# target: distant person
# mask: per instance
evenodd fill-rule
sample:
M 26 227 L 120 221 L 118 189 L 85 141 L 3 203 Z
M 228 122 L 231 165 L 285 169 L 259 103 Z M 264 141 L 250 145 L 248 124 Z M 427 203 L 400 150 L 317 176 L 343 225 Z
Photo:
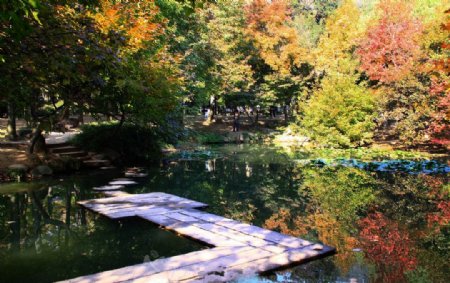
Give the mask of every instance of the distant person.
M 240 117 L 240 113 L 238 109 L 236 109 L 234 113 L 233 128 L 233 132 L 238 132 L 239 130 L 240 125 L 239 121 Z

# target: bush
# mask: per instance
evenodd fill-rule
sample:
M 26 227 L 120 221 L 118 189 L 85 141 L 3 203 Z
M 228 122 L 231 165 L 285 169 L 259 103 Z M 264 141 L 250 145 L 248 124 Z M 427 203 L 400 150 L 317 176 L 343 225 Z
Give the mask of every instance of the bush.
M 112 150 L 120 155 L 121 161 L 126 163 L 140 161 L 157 161 L 161 157 L 161 153 L 159 141 L 159 137 L 152 128 L 131 124 L 125 124 L 121 126 L 116 123 L 104 123 L 100 124 L 82 125 L 82 132 L 72 140 L 75 145 L 86 150 L 102 153 Z
M 370 94 L 364 86 L 357 85 L 351 76 L 336 75 L 325 78 L 322 84 L 322 88 L 316 91 L 308 103 L 304 111 L 304 115 L 301 120 L 301 126 L 308 135 L 319 143 L 325 146 L 345 148 L 359 146 L 371 142 L 375 125 L 374 121 L 375 105 L 374 97 Z

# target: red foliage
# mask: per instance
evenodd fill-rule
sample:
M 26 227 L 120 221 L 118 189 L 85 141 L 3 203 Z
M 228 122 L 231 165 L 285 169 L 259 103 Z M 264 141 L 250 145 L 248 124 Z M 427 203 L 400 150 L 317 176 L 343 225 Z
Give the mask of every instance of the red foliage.
M 441 44 L 442 52 L 444 57 L 434 62 L 434 71 L 432 74 L 432 82 L 430 90 L 430 94 L 437 99 L 436 110 L 433 114 L 433 121 L 430 127 L 431 132 L 433 137 L 432 142 L 435 143 L 450 146 L 450 85 L 449 81 L 450 67 L 450 59 L 448 55 L 450 54 L 450 19 L 447 23 L 442 25 L 443 32 L 447 33 L 447 40 Z M 445 13 L 450 14 L 450 9 Z
M 435 213 L 432 213 L 428 214 L 427 220 L 429 228 L 430 227 L 435 227 L 435 232 L 440 232 L 441 228 L 449 224 L 450 222 L 450 201 L 446 200 L 442 200 L 442 201 L 437 202 L 436 206 L 439 211 Z
M 361 61 L 361 69 L 367 73 L 371 80 L 377 80 L 384 83 L 388 83 L 401 80 L 411 73 L 420 54 L 419 36 L 422 30 L 422 26 L 420 22 L 413 17 L 411 8 L 405 1 L 393 0 L 382 0 L 379 5 L 379 9 L 381 13 L 381 17 L 377 23 L 368 29 L 368 32 L 358 51 Z
M 378 274 L 380 274 L 379 282 L 395 282 L 404 281 L 404 271 L 413 270 L 417 265 L 417 260 L 412 249 L 413 245 L 413 241 L 411 240 L 407 231 L 400 230 L 398 223 L 391 220 L 386 217 L 381 213 L 377 212 L 369 215 L 365 218 L 359 221 L 359 226 L 361 227 L 360 238 L 362 245 L 367 257 L 374 262 L 379 267 Z

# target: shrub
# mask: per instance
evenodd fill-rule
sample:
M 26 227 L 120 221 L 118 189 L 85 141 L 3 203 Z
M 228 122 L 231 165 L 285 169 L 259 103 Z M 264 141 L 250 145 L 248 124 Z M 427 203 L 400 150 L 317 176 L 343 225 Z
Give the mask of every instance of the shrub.
M 357 85 L 351 76 L 336 75 L 325 78 L 322 83 L 322 88 L 317 90 L 313 95 L 304 110 L 304 115 L 301 119 L 301 128 L 316 141 L 324 146 L 337 147 L 352 147 L 368 143 L 371 141 L 375 125 L 374 121 L 375 105 L 374 97 L 370 94 L 364 86 Z
M 156 161 L 161 157 L 161 153 L 159 141 L 160 139 L 154 129 L 133 124 L 126 124 L 120 125 L 116 123 L 104 123 L 100 124 L 92 124 L 82 126 L 82 132 L 72 140 L 75 145 L 86 150 L 102 153 L 113 150 L 119 154 L 123 162 L 146 161 Z

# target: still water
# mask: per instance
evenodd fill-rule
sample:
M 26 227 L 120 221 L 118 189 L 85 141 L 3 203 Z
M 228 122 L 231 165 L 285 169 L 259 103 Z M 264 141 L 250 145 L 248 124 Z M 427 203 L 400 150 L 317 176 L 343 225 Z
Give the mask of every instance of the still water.
M 166 158 L 160 167 L 148 168 L 149 177 L 137 179 L 138 185 L 126 189 L 130 193 L 141 193 L 159 191 L 173 194 L 210 204 L 208 211 L 231 218 L 336 247 L 338 254 L 293 268 L 258 277 L 242 278 L 241 282 L 450 282 L 450 232 L 449 228 L 450 210 L 448 176 L 449 167 L 444 162 L 424 162 L 401 160 L 383 162 L 372 160 L 310 158 L 286 153 L 282 149 L 249 145 L 230 145 L 182 153 Z M 0 282 L 50 282 L 112 269 L 207 248 L 200 244 L 160 229 L 143 220 L 131 219 L 112 221 L 80 208 L 76 201 L 101 196 L 92 191 L 92 187 L 106 185 L 110 180 L 124 176 L 120 169 L 83 173 L 30 183 L 0 185 Z

